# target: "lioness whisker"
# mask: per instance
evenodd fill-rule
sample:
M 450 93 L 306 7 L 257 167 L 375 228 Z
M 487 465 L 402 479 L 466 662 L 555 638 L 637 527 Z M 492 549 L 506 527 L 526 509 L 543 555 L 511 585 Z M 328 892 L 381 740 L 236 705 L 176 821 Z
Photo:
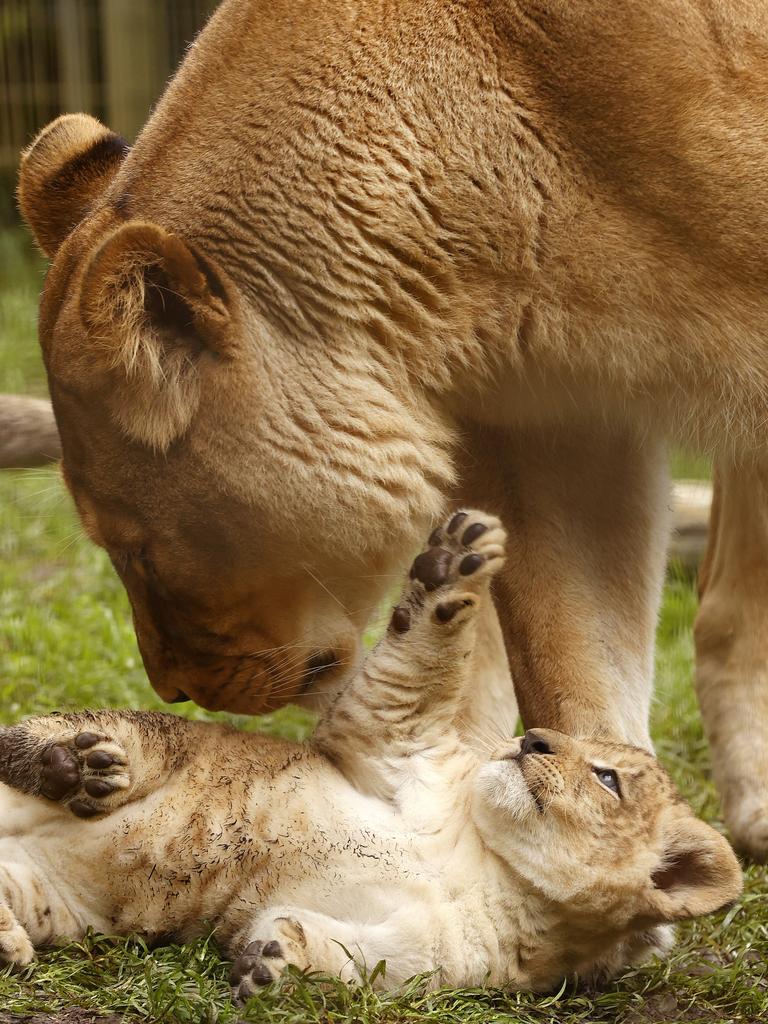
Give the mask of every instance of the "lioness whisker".
M 274 655 L 293 650 L 297 648 L 316 648 L 318 643 L 307 640 L 305 641 L 298 641 L 281 645 L 271 648 L 262 649 L 246 652 L 242 657 L 249 658 L 256 658 L 261 656 Z
M 303 679 L 307 675 L 306 670 L 301 670 L 289 675 L 282 675 L 278 677 L 270 690 L 270 696 L 275 697 L 286 693 L 290 693 L 297 682 Z M 334 662 L 334 668 L 340 668 L 346 667 L 350 662 L 348 658 Z
M 333 601 L 339 605 L 346 614 L 350 614 L 342 602 L 312 571 L 305 563 L 301 566 L 307 574 L 331 597 Z

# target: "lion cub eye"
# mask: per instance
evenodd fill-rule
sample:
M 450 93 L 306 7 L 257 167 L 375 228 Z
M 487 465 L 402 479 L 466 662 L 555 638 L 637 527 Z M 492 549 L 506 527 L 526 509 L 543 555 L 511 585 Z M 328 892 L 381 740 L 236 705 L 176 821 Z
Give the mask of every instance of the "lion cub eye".
M 593 770 L 599 781 L 608 789 L 620 796 L 621 795 L 617 773 L 613 770 L 594 767 Z

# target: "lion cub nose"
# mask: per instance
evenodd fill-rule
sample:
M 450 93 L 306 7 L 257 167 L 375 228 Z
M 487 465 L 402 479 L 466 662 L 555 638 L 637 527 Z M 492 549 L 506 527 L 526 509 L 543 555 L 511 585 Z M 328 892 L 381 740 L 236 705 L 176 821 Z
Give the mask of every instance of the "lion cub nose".
M 545 740 L 543 736 L 534 730 L 528 730 L 523 737 L 520 750 L 520 756 L 525 756 L 529 754 L 553 755 L 554 751 L 549 741 Z

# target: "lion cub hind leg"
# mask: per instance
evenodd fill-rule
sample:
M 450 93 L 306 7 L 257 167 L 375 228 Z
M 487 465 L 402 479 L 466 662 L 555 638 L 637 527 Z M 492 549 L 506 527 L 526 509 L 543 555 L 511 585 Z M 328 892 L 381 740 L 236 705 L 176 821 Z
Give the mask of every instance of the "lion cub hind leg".
M 84 934 L 86 922 L 72 909 L 71 895 L 64 880 L 50 875 L 13 840 L 0 844 L 0 964 L 26 965 L 34 958 L 34 948 L 65 939 L 78 939 Z
M 171 748 L 168 733 L 184 735 L 187 724 L 170 716 L 124 712 L 98 712 L 70 715 L 52 715 L 29 720 L 18 725 L 0 730 L 0 781 L 20 791 L 58 803 L 80 818 L 103 816 L 144 795 L 160 784 L 170 769 Z
M 318 912 L 282 907 L 267 911 L 259 916 L 248 930 L 248 934 L 257 937 L 251 940 L 233 963 L 230 976 L 235 1002 L 243 1004 L 262 987 L 277 979 L 287 966 L 337 975 L 346 981 L 360 981 L 360 976 L 354 958 L 365 961 L 365 954 L 360 945 L 360 928 Z

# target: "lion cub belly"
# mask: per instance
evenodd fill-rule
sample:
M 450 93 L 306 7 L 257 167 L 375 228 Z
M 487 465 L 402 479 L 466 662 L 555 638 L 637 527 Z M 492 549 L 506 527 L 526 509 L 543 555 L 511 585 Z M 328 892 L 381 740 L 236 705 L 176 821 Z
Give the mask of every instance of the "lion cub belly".
M 297 900 L 322 912 L 354 914 L 383 901 L 376 888 L 387 881 L 386 904 L 399 899 L 392 887 L 402 887 L 404 899 L 410 882 L 421 886 L 422 868 L 396 815 L 379 801 L 360 796 L 328 763 L 306 751 L 285 764 L 250 773 L 240 759 L 233 766 L 195 761 L 154 792 L 98 821 L 83 822 L 40 798 L 24 796 L 0 786 L 0 862 L 28 857 L 39 874 L 66 895 L 82 925 L 115 934 L 140 933 L 150 938 L 171 935 L 186 939 L 214 928 L 224 941 L 245 927 L 257 908 L 270 902 Z

